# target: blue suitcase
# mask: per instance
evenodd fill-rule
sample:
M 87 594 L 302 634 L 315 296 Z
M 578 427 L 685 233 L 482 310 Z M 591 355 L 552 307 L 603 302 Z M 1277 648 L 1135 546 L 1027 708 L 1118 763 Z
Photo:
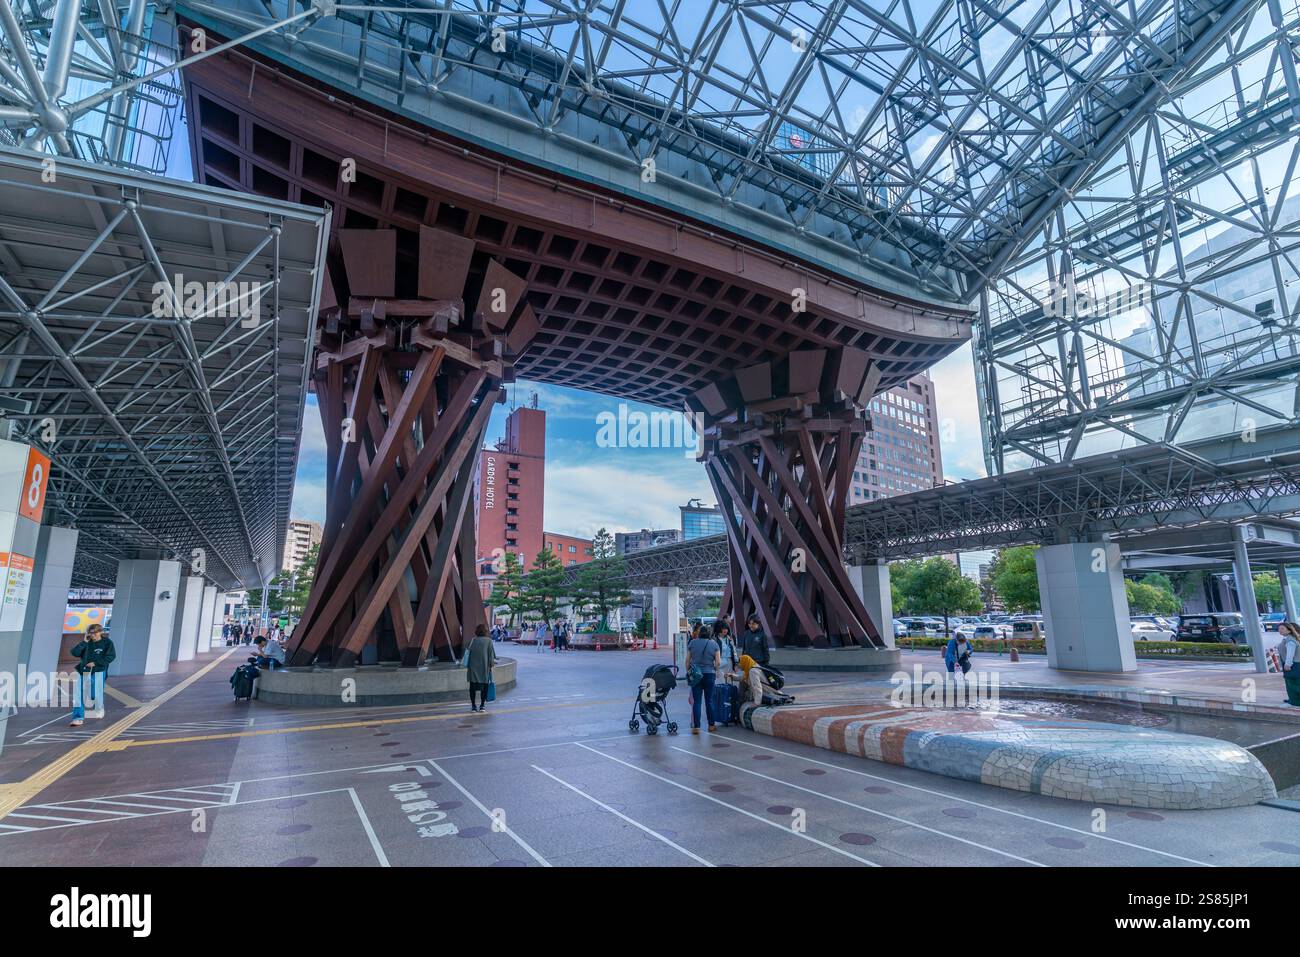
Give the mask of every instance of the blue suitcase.
M 735 724 L 739 722 L 738 690 L 735 685 L 724 682 L 719 682 L 714 685 L 712 693 L 712 709 L 715 722 L 719 725 Z

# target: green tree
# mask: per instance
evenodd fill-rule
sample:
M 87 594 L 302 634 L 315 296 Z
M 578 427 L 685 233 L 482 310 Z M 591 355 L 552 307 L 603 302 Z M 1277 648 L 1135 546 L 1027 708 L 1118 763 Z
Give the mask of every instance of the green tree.
M 497 569 L 498 574 L 487 600 L 490 608 L 505 607 L 509 615 L 509 624 L 513 627 L 524 612 L 528 610 L 523 588 L 525 574 L 518 556 L 515 552 L 506 552 Z
M 1030 612 L 1040 610 L 1040 601 L 1035 554 L 1038 547 L 1030 545 L 1008 548 L 1001 551 L 992 564 L 990 578 L 997 593 L 1009 611 Z
M 616 549 L 614 537 L 603 527 L 597 532 L 592 545 L 593 559 L 578 567 L 572 598 L 575 606 L 592 609 L 600 620 L 596 630 L 602 632 L 608 631 L 608 619 L 611 612 L 627 603 L 632 598 L 627 586 L 625 562 Z
M 1277 574 L 1273 572 L 1264 572 L 1253 575 L 1253 583 L 1257 602 L 1261 607 L 1282 608 L 1283 598 L 1280 582 Z
M 923 565 L 923 560 L 911 559 L 890 564 L 891 602 L 896 614 L 918 614 L 924 611 L 915 604 L 916 592 L 914 582 Z
M 312 545 L 295 571 L 282 571 L 273 578 L 266 591 L 267 610 L 272 618 L 281 617 L 297 618 L 304 609 L 313 583 L 319 556 L 319 544 Z M 261 609 L 263 589 L 249 589 L 246 600 L 251 613 L 256 616 Z
M 1181 608 L 1182 602 L 1174 593 L 1171 586 L 1168 590 L 1145 581 L 1137 582 L 1125 580 L 1125 588 L 1130 612 L 1140 614 L 1176 614 Z
M 523 601 L 526 611 L 537 613 L 542 620 L 552 621 L 562 600 L 568 596 L 569 590 L 565 583 L 565 570 L 559 558 L 550 549 L 544 548 L 535 557 L 532 570 L 524 576 L 522 590 Z
M 956 564 L 944 557 L 933 557 L 924 561 L 908 576 L 907 583 L 910 593 L 909 604 L 925 613 L 943 615 L 946 634 L 948 631 L 948 617 L 953 614 L 974 614 L 983 609 L 978 586 L 971 580 L 962 575 Z

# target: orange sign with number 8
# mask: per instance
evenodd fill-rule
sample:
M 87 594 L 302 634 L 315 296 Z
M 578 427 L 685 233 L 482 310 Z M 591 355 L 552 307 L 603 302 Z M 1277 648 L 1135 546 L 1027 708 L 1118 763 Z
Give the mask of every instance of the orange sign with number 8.
M 39 524 L 41 520 L 50 467 L 50 459 L 35 448 L 30 447 L 20 495 L 19 514 Z

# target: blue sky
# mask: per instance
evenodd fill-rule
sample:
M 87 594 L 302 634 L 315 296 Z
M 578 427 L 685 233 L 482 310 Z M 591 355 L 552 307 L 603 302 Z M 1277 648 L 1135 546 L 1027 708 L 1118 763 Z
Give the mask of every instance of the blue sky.
M 544 522 L 547 531 L 590 537 L 602 526 L 612 531 L 679 527 L 678 507 L 694 496 L 711 505 L 714 501 L 703 467 L 682 449 L 601 447 L 597 441 L 601 413 L 617 413 L 620 399 L 523 380 L 512 387 L 511 401 L 524 406 L 533 390 L 539 394 L 539 406 L 547 411 L 547 451 Z M 930 373 L 935 382 L 946 477 L 959 481 L 984 475 L 974 371 L 969 344 L 935 366 Z M 314 396 L 309 396 L 293 504 L 292 517 L 324 521 L 324 440 Z M 489 444 L 501 436 L 509 404 L 495 408 L 488 431 Z M 651 411 L 650 406 L 626 402 L 630 410 Z

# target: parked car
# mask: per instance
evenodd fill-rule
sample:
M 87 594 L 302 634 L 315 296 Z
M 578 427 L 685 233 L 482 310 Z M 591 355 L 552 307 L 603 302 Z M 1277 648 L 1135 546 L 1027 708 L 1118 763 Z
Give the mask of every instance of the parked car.
M 972 636 L 974 640 L 995 640 L 1005 637 L 999 626 L 992 624 L 981 624 L 974 627 L 973 635 Z
M 1242 616 L 1238 613 L 1212 613 L 1208 614 L 1186 615 L 1181 617 L 1177 633 L 1177 640 L 1192 642 L 1219 642 L 1237 644 L 1242 643 L 1246 640 Z
M 1017 639 L 1041 639 L 1045 637 L 1045 630 L 1041 619 L 1027 618 L 1014 620 L 1011 624 L 1011 637 Z
M 1262 626 L 1265 631 L 1277 632 L 1279 624 L 1286 620 L 1285 613 L 1271 613 L 1261 616 L 1261 622 Z
M 896 618 L 892 620 L 895 639 L 904 638 L 908 636 L 909 632 L 908 626 L 901 620 Z
M 1131 632 L 1134 640 L 1149 641 L 1175 641 L 1177 633 L 1175 629 L 1163 627 L 1151 621 L 1139 620 L 1132 620 L 1131 625 Z
M 918 637 L 935 637 L 942 633 L 942 623 L 936 624 L 929 619 L 912 617 L 900 620 L 906 626 L 908 635 Z

